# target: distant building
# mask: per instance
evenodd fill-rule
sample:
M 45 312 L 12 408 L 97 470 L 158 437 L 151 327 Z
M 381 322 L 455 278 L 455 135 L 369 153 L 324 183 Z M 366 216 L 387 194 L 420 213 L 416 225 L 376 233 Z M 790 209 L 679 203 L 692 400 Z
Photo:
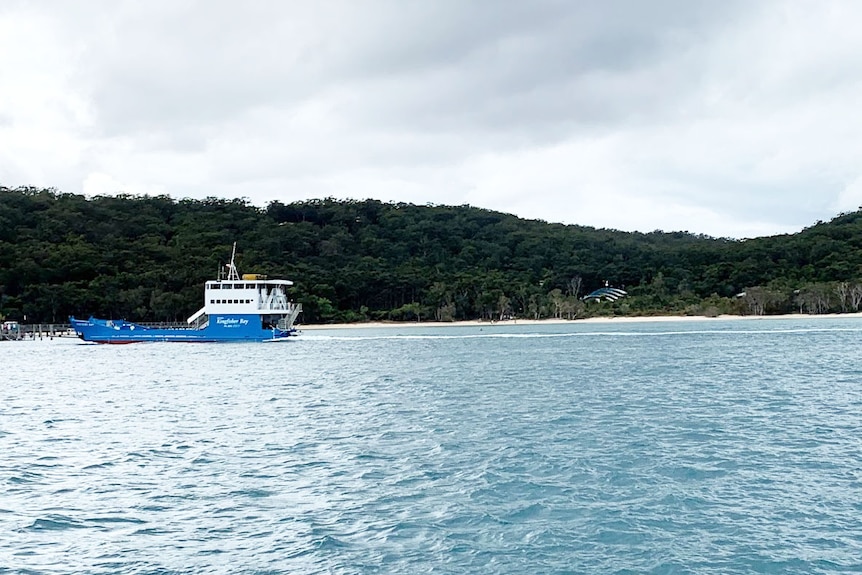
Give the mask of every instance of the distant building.
M 621 289 L 605 286 L 594 291 L 582 298 L 583 301 L 609 301 L 611 302 L 616 301 L 627 296 L 627 292 Z

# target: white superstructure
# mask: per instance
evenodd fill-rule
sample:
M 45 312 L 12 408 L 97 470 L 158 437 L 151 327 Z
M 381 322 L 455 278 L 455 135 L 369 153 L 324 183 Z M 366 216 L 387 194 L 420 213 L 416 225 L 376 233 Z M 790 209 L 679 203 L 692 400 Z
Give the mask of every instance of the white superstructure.
M 259 315 L 264 322 L 268 319 L 272 325 L 281 327 L 292 326 L 301 310 L 301 305 L 288 301 L 287 288 L 293 285 L 293 281 L 277 279 L 270 280 L 264 276 L 256 274 L 239 275 L 234 261 L 236 244 L 230 262 L 227 266 L 227 278 L 205 282 L 204 306 L 187 320 L 189 324 L 204 325 L 210 316 L 219 315 Z

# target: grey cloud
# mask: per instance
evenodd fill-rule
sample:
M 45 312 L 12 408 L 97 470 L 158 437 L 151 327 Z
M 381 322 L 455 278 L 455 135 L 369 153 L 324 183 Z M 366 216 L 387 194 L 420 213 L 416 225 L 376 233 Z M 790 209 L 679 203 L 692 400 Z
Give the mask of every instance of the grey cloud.
M 344 122 L 408 127 L 498 131 L 538 124 L 597 124 L 626 120 L 635 109 L 648 109 L 663 102 L 652 85 L 633 85 L 623 79 L 628 71 L 650 65 L 678 46 L 680 36 L 688 38 L 724 21 L 733 8 L 725 4 L 719 10 L 710 3 L 617 1 L 607 3 L 453 1 L 445 2 L 324 2 L 321 9 L 297 12 L 295 3 L 256 3 L 238 10 L 233 2 L 185 3 L 165 14 L 144 9 L 119 14 L 113 22 L 115 34 L 93 47 L 93 97 L 101 129 L 107 134 L 154 130 L 224 121 L 255 107 L 289 108 L 335 88 L 356 94 L 351 106 L 340 108 Z M 615 84 L 619 92 L 609 93 L 603 76 L 624 76 Z
M 379 85 L 370 77 L 354 97 L 355 107 L 344 112 L 352 122 L 367 126 L 411 127 L 421 130 L 484 134 L 521 144 L 525 141 L 555 141 L 575 129 L 585 131 L 610 127 L 626 122 L 656 121 L 679 107 L 678 102 L 699 84 L 696 70 L 663 67 L 667 58 L 675 58 L 674 50 L 687 50 L 693 39 L 707 34 L 710 27 L 724 25 L 730 16 L 705 10 L 700 5 L 674 3 L 674 10 L 644 9 L 642 3 L 614 3 L 597 6 L 546 2 L 547 13 L 517 21 L 522 25 L 487 30 L 476 24 L 468 43 L 452 41 L 450 46 L 458 46 L 457 57 L 420 60 L 409 50 L 400 66 L 381 67 Z M 467 10 L 457 13 L 457 22 L 472 21 Z M 438 39 L 443 54 L 446 38 Z M 390 59 L 398 58 L 401 51 L 390 55 Z

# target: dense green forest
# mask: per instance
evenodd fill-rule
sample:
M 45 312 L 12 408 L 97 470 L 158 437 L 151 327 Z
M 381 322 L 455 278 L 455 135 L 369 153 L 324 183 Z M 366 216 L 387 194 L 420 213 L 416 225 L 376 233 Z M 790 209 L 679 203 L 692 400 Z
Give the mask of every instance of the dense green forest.
M 597 315 L 817 313 L 859 311 L 862 294 L 862 212 L 846 213 L 793 234 L 744 240 L 719 239 L 683 232 L 633 233 L 523 219 L 479 208 L 327 199 L 257 207 L 242 199 L 175 200 L 168 197 L 101 196 L 92 198 L 45 189 L 0 187 L 0 317 L 44 323 L 64 322 L 69 315 L 123 318 L 135 321 L 181 321 L 201 306 L 203 281 L 214 278 L 229 258 L 232 244 L 237 241 L 240 273 L 261 273 L 294 280 L 293 298 L 304 305 L 304 323 L 367 320 L 441 320 L 562 317 L 572 319 Z M 627 290 L 630 296 L 615 302 L 585 303 L 582 296 L 606 283 Z

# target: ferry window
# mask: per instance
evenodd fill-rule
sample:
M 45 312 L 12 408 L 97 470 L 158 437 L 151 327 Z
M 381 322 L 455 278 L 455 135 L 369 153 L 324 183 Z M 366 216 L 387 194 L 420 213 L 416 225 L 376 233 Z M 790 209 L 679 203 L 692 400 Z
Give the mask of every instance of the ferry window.
M 220 289 L 221 286 L 218 284 L 211 284 L 207 287 L 210 289 Z
M 215 302 L 215 300 L 211 299 L 210 302 L 210 304 L 214 304 Z

